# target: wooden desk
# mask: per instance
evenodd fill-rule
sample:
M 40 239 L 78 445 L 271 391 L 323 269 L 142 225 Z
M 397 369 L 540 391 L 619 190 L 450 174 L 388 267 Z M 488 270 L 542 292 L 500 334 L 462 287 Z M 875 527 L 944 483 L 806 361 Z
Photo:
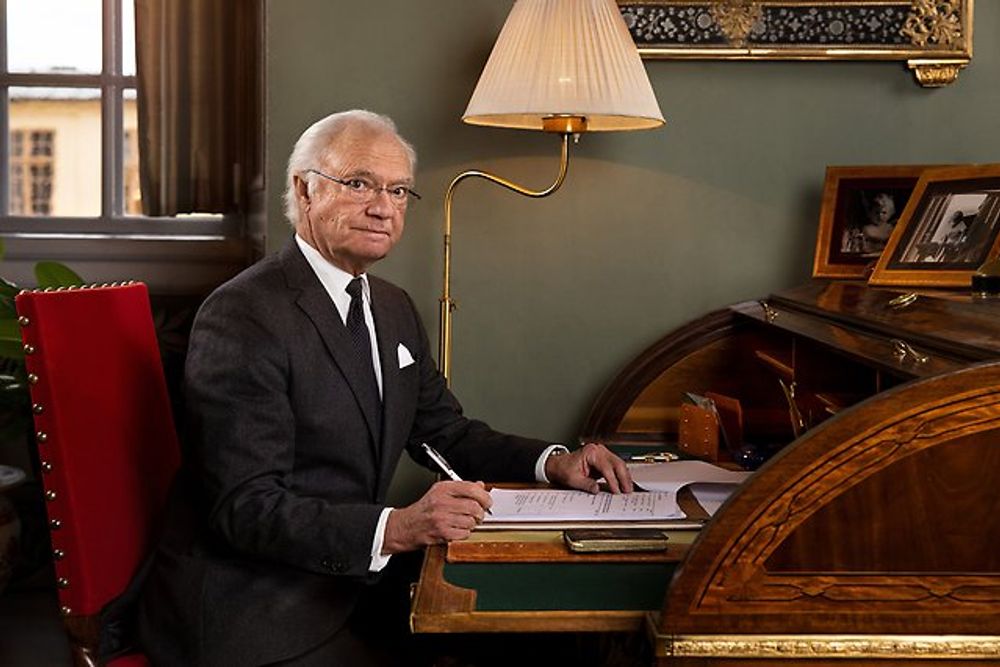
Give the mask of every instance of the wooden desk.
M 721 393 L 741 400 L 745 421 L 745 444 L 774 454 L 704 529 L 672 579 L 661 612 L 650 617 L 655 653 L 664 665 L 690 664 L 699 666 L 798 663 L 808 659 L 842 666 L 920 660 L 1000 662 L 1000 501 L 1000 300 L 930 292 L 902 300 L 900 290 L 872 289 L 861 283 L 817 281 L 758 301 L 738 304 L 679 327 L 634 359 L 605 390 L 593 408 L 582 434 L 591 439 L 671 438 L 678 430 L 678 396 L 684 391 Z M 795 401 L 809 428 L 796 438 L 780 383 L 796 385 Z
M 766 306 L 750 301 L 713 313 L 673 331 L 630 363 L 597 400 L 582 433 L 593 440 L 675 440 L 681 393 L 712 391 L 740 399 L 745 417 L 745 444 L 773 455 L 700 532 L 685 553 L 669 553 L 663 562 L 587 562 L 560 550 L 556 535 L 536 545 L 512 536 L 505 546 L 467 544 L 450 555 L 442 548 L 430 549 L 414 599 L 412 622 L 417 632 L 508 632 L 636 630 L 648 610 L 655 653 L 663 665 L 780 665 L 812 660 L 826 665 L 893 664 L 919 659 L 966 664 L 1000 664 L 1000 450 L 1000 301 L 928 293 L 899 306 L 898 291 L 870 289 L 863 284 L 817 282 L 770 297 Z M 796 438 L 780 382 L 796 384 L 798 408 L 809 428 Z

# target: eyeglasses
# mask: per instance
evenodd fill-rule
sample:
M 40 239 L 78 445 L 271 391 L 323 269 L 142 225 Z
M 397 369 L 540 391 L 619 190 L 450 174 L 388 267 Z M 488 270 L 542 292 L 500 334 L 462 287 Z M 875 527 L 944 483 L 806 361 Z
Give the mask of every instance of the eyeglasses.
M 382 191 L 386 192 L 395 207 L 401 209 L 407 205 L 411 196 L 418 200 L 422 197 L 415 191 L 404 185 L 378 185 L 366 177 L 356 176 L 344 179 L 328 175 L 315 169 L 307 169 L 306 172 L 311 173 L 344 186 L 349 196 L 358 203 L 367 203 L 371 201 Z

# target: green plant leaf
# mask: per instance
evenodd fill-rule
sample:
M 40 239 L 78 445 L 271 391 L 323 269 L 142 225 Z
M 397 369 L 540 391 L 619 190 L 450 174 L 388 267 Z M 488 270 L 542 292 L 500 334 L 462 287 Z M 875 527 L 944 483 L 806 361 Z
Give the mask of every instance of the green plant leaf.
M 21 288 L 15 284 L 0 276 L 0 296 L 7 298 L 12 299 L 20 292 Z
M 0 318 L 0 357 L 5 357 L 17 359 L 22 359 L 24 355 L 20 328 L 16 319 L 12 318 Z
M 0 318 L 16 319 L 17 315 L 13 297 L 9 298 L 5 296 L 0 295 Z
M 40 261 L 35 266 L 35 273 L 39 288 L 50 287 L 59 287 L 85 284 L 81 277 L 72 270 L 66 266 L 58 262 L 48 261 Z

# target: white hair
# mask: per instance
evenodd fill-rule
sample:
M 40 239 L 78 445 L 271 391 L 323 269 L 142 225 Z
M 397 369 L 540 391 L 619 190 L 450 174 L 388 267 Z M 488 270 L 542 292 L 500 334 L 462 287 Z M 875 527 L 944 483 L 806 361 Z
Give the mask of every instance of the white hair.
M 412 145 L 400 136 L 392 119 L 387 116 L 364 110 L 356 109 L 331 114 L 315 122 L 301 134 L 294 147 L 288 161 L 286 187 L 284 196 L 286 217 L 293 228 L 297 223 L 297 210 L 294 177 L 298 176 L 311 183 L 306 170 L 315 168 L 322 163 L 324 158 L 335 156 L 338 149 L 338 141 L 343 134 L 352 129 L 365 128 L 373 131 L 392 135 L 399 141 L 408 156 L 411 170 L 415 170 L 417 158 L 415 150 Z

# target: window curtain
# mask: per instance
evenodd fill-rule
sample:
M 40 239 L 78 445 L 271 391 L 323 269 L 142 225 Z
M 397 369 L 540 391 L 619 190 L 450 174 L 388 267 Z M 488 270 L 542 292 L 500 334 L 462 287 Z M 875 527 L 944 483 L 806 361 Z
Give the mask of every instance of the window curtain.
M 183 213 L 228 213 L 245 209 L 249 189 L 262 173 L 260 96 L 262 48 L 262 0 L 135 0 L 139 158 L 143 211 L 146 215 L 167 216 Z

